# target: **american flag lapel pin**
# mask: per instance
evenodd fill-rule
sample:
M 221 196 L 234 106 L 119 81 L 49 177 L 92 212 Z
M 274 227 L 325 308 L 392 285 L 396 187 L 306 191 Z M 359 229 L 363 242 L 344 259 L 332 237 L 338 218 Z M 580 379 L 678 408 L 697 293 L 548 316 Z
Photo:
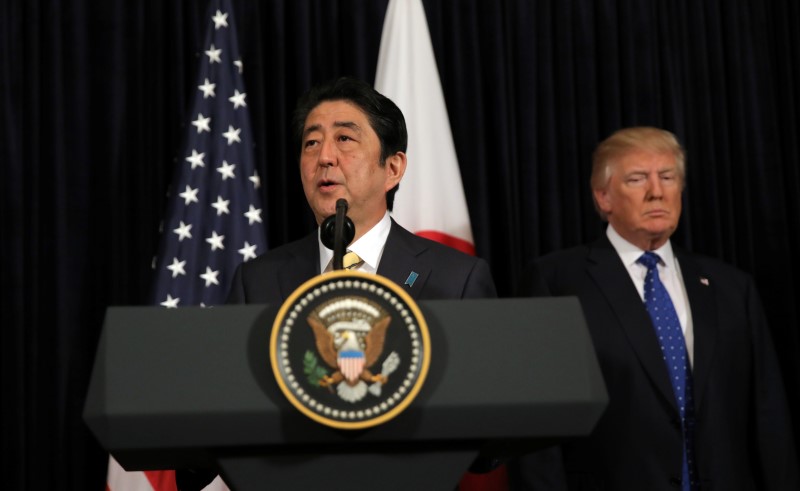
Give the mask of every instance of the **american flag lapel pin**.
M 419 274 L 413 271 L 412 271 L 407 278 L 404 283 L 410 287 L 412 287 L 417 278 L 418 278 Z
M 709 281 L 708 279 L 704 277 L 700 277 L 700 283 L 704 285 L 705 286 L 709 286 Z

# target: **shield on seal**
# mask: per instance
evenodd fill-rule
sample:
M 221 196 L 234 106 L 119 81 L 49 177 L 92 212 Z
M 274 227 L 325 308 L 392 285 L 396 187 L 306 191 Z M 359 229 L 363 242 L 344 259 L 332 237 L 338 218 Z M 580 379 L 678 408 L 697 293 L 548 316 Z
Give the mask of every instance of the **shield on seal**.
M 348 382 L 352 385 L 359 379 L 364 367 L 365 357 L 363 351 L 341 351 L 338 355 L 337 360 L 340 370 Z

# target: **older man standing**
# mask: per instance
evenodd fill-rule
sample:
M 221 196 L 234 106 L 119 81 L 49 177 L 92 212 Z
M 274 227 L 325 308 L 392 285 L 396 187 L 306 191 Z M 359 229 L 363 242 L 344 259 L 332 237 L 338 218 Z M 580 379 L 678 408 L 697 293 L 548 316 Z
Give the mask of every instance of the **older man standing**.
M 577 295 L 581 302 L 609 392 L 609 406 L 591 435 L 560 447 L 568 489 L 651 490 L 684 489 L 777 490 L 800 489 L 789 415 L 776 357 L 758 293 L 750 276 L 720 261 L 674 249 L 669 239 L 679 224 L 685 180 L 685 153 L 672 133 L 657 128 L 637 127 L 620 130 L 601 143 L 594 153 L 591 186 L 597 210 L 609 224 L 605 236 L 594 242 L 538 259 L 523 279 L 520 294 Z

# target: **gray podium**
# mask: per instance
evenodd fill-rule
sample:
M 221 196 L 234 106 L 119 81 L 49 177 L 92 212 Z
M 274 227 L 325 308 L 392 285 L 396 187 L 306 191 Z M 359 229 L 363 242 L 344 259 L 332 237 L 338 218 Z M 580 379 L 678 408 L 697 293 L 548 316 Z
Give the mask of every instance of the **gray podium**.
M 362 430 L 337 430 L 318 423 L 298 412 L 286 399 L 274 379 L 268 357 L 270 332 L 278 306 L 252 305 L 206 308 L 112 307 L 108 308 L 83 415 L 95 438 L 128 470 L 218 466 L 227 483 L 237 491 L 256 489 L 379 489 L 386 490 L 433 489 L 451 490 L 480 451 L 509 455 L 530 452 L 562 439 L 589 434 L 607 404 L 606 390 L 579 303 L 575 297 L 549 298 L 419 301 L 431 335 L 432 359 L 426 383 L 413 403 L 397 417 L 381 425 Z

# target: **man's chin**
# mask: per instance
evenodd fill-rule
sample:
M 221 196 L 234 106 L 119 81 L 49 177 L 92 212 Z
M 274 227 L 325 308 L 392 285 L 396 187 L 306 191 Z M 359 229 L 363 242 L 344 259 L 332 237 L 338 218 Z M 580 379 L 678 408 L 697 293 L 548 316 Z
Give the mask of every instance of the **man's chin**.
M 676 227 L 672 226 L 663 226 L 659 227 L 655 227 L 649 228 L 646 231 L 649 236 L 651 241 L 666 241 L 674 232 Z
M 325 219 L 336 214 L 336 209 L 335 202 L 329 205 L 331 206 L 316 207 L 314 212 L 317 219 L 320 224 L 324 219 Z

